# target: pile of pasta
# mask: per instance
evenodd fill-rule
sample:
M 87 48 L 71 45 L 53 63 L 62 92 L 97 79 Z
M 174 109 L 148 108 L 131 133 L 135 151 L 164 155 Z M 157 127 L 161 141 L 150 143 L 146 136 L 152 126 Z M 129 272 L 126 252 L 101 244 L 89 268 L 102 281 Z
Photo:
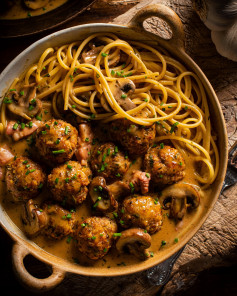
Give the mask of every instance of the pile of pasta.
M 89 120 L 99 120 L 106 123 L 121 118 L 125 118 L 137 124 L 145 126 L 156 124 L 157 132 L 156 142 L 170 140 L 175 147 L 183 154 L 192 153 L 197 161 L 203 168 L 201 173 L 196 172 L 196 179 L 202 183 L 204 188 L 210 185 L 216 178 L 219 166 L 219 156 L 211 126 L 210 117 L 206 94 L 203 86 L 196 74 L 187 70 L 181 63 L 170 56 L 164 49 L 152 47 L 143 43 L 132 41 L 128 42 L 111 33 L 98 33 L 90 36 L 84 40 L 63 45 L 58 48 L 49 48 L 45 50 L 39 59 L 22 77 L 16 78 L 11 87 L 19 88 L 19 85 L 37 84 L 37 98 L 51 103 L 56 117 L 63 117 L 56 102 L 63 97 L 64 105 L 64 110 L 70 110 L 82 118 Z M 119 78 L 128 78 L 135 84 L 136 88 L 130 98 L 136 107 L 130 110 L 126 111 L 119 105 L 110 89 L 110 83 Z M 95 59 L 94 63 L 86 63 L 82 56 L 89 52 L 94 48 L 99 49 Z M 95 48 L 95 44 L 100 45 Z

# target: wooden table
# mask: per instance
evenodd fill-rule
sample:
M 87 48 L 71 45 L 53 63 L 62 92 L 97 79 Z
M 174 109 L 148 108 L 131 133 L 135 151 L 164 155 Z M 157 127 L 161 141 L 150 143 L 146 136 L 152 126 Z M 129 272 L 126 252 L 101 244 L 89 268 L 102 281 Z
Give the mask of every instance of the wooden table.
M 202 228 L 189 243 L 175 266 L 170 280 L 159 294 L 167 295 L 237 295 L 236 276 L 236 267 L 237 263 L 236 246 L 237 237 L 236 196 L 237 186 L 233 186 L 221 196 L 210 216 Z M 237 106 L 237 64 L 222 57 L 218 54 L 211 40 L 209 31 L 203 24 L 192 8 L 191 1 L 181 0 L 160 1 L 173 8 L 180 17 L 184 25 L 186 40 L 186 51 L 202 69 L 215 89 L 222 106 L 226 121 L 229 140 L 231 146 L 237 139 L 237 126 L 236 122 Z M 157 286 L 149 285 L 141 275 L 126 277 L 122 287 L 118 287 L 118 281 L 113 280 L 110 285 L 110 289 L 102 289 L 98 283 L 88 281 L 82 295 L 121 295 L 146 296 L 156 295 L 159 289 Z M 136 4 L 142 1 L 98 0 L 93 6 L 75 19 L 56 29 L 60 29 L 79 24 L 97 22 L 109 22 Z M 6 233 L 0 228 L 0 249 L 1 275 L 0 279 L 1 289 L 1 295 L 32 295 L 34 294 L 24 289 L 16 280 L 11 267 L 11 252 L 12 242 Z M 35 41 L 53 31 L 25 38 L 8 40 L 1 40 L 0 55 L 0 72 L 18 54 Z M 57 289 L 44 295 L 74 295 L 76 290 L 68 289 L 67 281 Z M 39 265 L 38 269 L 33 259 L 29 259 L 30 267 L 34 266 L 33 270 L 38 276 L 43 270 Z M 148 22 L 151 29 L 156 30 L 157 19 L 153 19 Z M 147 4 L 151 0 L 146 0 Z

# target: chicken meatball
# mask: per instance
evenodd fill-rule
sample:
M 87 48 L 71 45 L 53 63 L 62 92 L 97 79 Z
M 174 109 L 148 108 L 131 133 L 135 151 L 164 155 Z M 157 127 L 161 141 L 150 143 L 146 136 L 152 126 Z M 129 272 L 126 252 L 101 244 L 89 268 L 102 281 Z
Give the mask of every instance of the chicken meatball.
M 75 127 L 68 123 L 60 120 L 51 119 L 45 123 L 37 130 L 36 143 L 36 147 L 38 150 L 40 155 L 46 162 L 55 164 L 59 164 L 71 159 L 73 155 L 76 150 L 78 142 L 78 133 Z
M 44 234 L 50 238 L 56 239 L 58 240 L 72 233 L 75 221 L 75 214 L 68 211 L 56 204 L 49 204 L 49 203 L 43 205 L 43 211 L 45 211 L 48 217 L 48 221 L 47 226 L 43 229 Z
M 91 170 L 85 166 L 81 166 L 80 162 L 72 161 L 68 161 L 67 163 L 53 169 L 51 173 L 48 177 L 48 186 L 53 194 L 53 198 L 57 201 L 66 203 L 67 204 L 76 206 L 82 203 L 86 198 L 88 190 L 87 186 L 90 182 L 91 174 Z
M 101 258 L 105 256 L 109 250 L 113 242 L 113 234 L 117 232 L 117 226 L 115 222 L 110 219 L 106 217 L 90 217 L 86 219 L 80 224 L 78 224 L 74 233 L 77 242 L 77 246 L 80 252 L 81 252 L 91 259 L 96 260 Z
M 185 163 L 183 158 L 177 149 L 168 146 L 161 143 L 160 145 L 154 148 L 150 148 L 144 159 L 144 164 L 145 170 L 151 174 L 151 180 L 156 184 L 171 184 L 180 180 L 184 178 L 185 172 Z
M 39 165 L 28 158 L 24 157 L 19 157 L 12 161 L 6 168 L 6 184 L 8 192 L 11 194 L 13 201 L 18 202 L 26 201 L 36 196 L 40 193 L 44 183 L 46 179 L 46 176 L 42 169 Z
M 92 169 L 95 174 L 103 177 L 107 180 L 112 180 L 121 178 L 126 172 L 128 170 L 130 162 L 127 158 L 119 148 L 112 143 L 106 143 L 97 147 L 97 149 L 94 149 L 91 160 L 91 165 Z
M 112 121 L 110 131 L 111 136 L 114 140 L 118 142 L 128 151 L 130 155 L 144 155 L 153 141 L 156 133 L 154 124 L 150 126 L 143 126 L 135 124 L 128 120 L 122 119 Z
M 155 199 L 149 196 L 133 195 L 135 196 L 130 196 L 124 199 L 122 206 L 120 210 L 120 220 L 119 222 L 121 226 L 125 228 L 136 227 L 142 228 L 147 230 L 151 234 L 152 234 L 160 230 L 162 223 L 162 215 L 160 203 Z

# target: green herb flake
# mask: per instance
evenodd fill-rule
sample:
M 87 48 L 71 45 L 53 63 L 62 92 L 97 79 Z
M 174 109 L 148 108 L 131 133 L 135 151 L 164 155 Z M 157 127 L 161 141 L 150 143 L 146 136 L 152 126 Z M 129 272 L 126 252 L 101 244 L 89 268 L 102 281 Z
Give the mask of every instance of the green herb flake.
M 70 241 L 71 243 L 72 237 L 73 236 L 69 236 L 66 241 L 69 245 Z
M 146 173 L 145 176 L 148 178 L 150 178 L 150 174 Z
M 47 131 L 42 131 L 41 133 L 44 135 L 48 134 L 47 133 Z
M 25 127 L 25 123 L 21 123 L 21 129 L 24 129 Z
M 65 178 L 65 183 L 69 183 L 69 178 Z
M 32 128 L 33 126 L 33 122 L 31 120 L 29 123 L 29 128 Z
M 113 237 L 121 237 L 122 233 L 113 233 Z
M 165 246 L 166 245 L 166 241 L 164 240 L 161 241 L 161 246 Z
M 164 147 L 164 143 L 160 143 L 160 148 L 163 149 Z
M 180 238 L 175 238 L 174 241 L 174 243 L 178 243 L 179 239 Z
M 127 95 L 126 94 L 122 94 L 121 97 L 123 99 L 127 98 Z
M 104 57 L 108 56 L 108 54 L 106 53 L 101 53 L 101 56 Z
M 53 151 L 52 152 L 54 155 L 59 154 L 65 153 L 65 150 L 63 149 L 59 150 Z
M 68 164 L 67 167 L 67 168 L 71 170 L 72 168 L 72 166 Z
M 36 118 L 37 120 L 42 121 L 42 117 L 41 117 L 37 115 Z
M 28 163 L 28 160 L 25 160 L 21 163 L 26 164 Z
M 180 122 L 175 122 L 171 127 L 170 131 L 171 135 L 175 130 L 175 129 L 179 123 Z
M 13 126 L 13 129 L 16 130 L 18 128 L 19 124 L 17 123 L 16 122 Z
M 65 128 L 65 135 L 68 135 L 69 131 L 69 127 L 67 125 Z
M 131 191 L 131 193 L 134 193 L 135 187 L 134 189 L 134 185 L 131 181 L 129 184 Z

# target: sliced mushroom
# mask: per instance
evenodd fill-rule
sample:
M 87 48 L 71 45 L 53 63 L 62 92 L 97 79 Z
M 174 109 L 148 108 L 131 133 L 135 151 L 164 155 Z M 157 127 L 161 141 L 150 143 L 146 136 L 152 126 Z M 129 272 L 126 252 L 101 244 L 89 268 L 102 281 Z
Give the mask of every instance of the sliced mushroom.
M 151 242 L 151 236 L 147 233 L 144 232 L 144 229 L 138 228 L 132 228 L 121 232 L 121 235 L 116 244 L 116 248 L 120 253 L 124 252 L 128 252 L 132 254 L 138 258 L 139 259 L 144 260 L 148 258 L 149 254 L 146 249 L 150 248 Z
M 135 85 L 132 80 L 125 78 L 119 78 L 109 84 L 110 89 L 113 94 L 115 99 L 120 106 L 126 111 L 130 110 L 135 108 L 136 106 L 129 97 L 129 95 L 133 93 L 135 90 Z
M 113 211 L 117 209 L 118 204 L 113 195 L 110 191 L 106 185 L 106 180 L 102 177 L 98 176 L 93 179 L 91 183 L 89 188 L 89 192 L 91 199 L 93 203 L 93 209 L 108 213 Z
M 30 9 L 35 10 L 42 8 L 48 4 L 49 0 L 24 0 L 24 4 Z
M 28 120 L 30 120 L 41 111 L 42 107 L 42 103 L 40 100 L 36 99 L 36 88 L 35 84 L 30 84 L 32 85 L 27 85 L 23 87 L 19 94 L 15 92 L 11 92 L 8 96 L 9 99 L 9 95 L 14 99 L 13 102 L 7 105 L 9 110 L 9 111 Z
M 109 192 L 113 195 L 116 200 L 129 194 L 130 194 L 131 190 L 129 183 L 122 181 L 115 181 L 115 182 L 109 185 L 107 185 Z
M 181 220 L 184 216 L 188 208 L 193 209 L 198 207 L 200 203 L 200 195 L 198 190 L 198 186 L 196 186 L 186 183 L 178 183 L 170 186 L 163 190 L 161 195 L 160 202 L 163 203 L 163 208 L 166 209 L 170 209 L 170 216 L 176 219 L 177 219 Z
M 22 211 L 22 220 L 24 229 L 26 234 L 31 237 L 37 235 L 41 232 L 40 231 L 44 229 L 48 223 L 48 218 L 47 213 L 43 210 L 38 208 L 38 205 L 34 203 L 33 199 L 29 199 L 23 206 Z

